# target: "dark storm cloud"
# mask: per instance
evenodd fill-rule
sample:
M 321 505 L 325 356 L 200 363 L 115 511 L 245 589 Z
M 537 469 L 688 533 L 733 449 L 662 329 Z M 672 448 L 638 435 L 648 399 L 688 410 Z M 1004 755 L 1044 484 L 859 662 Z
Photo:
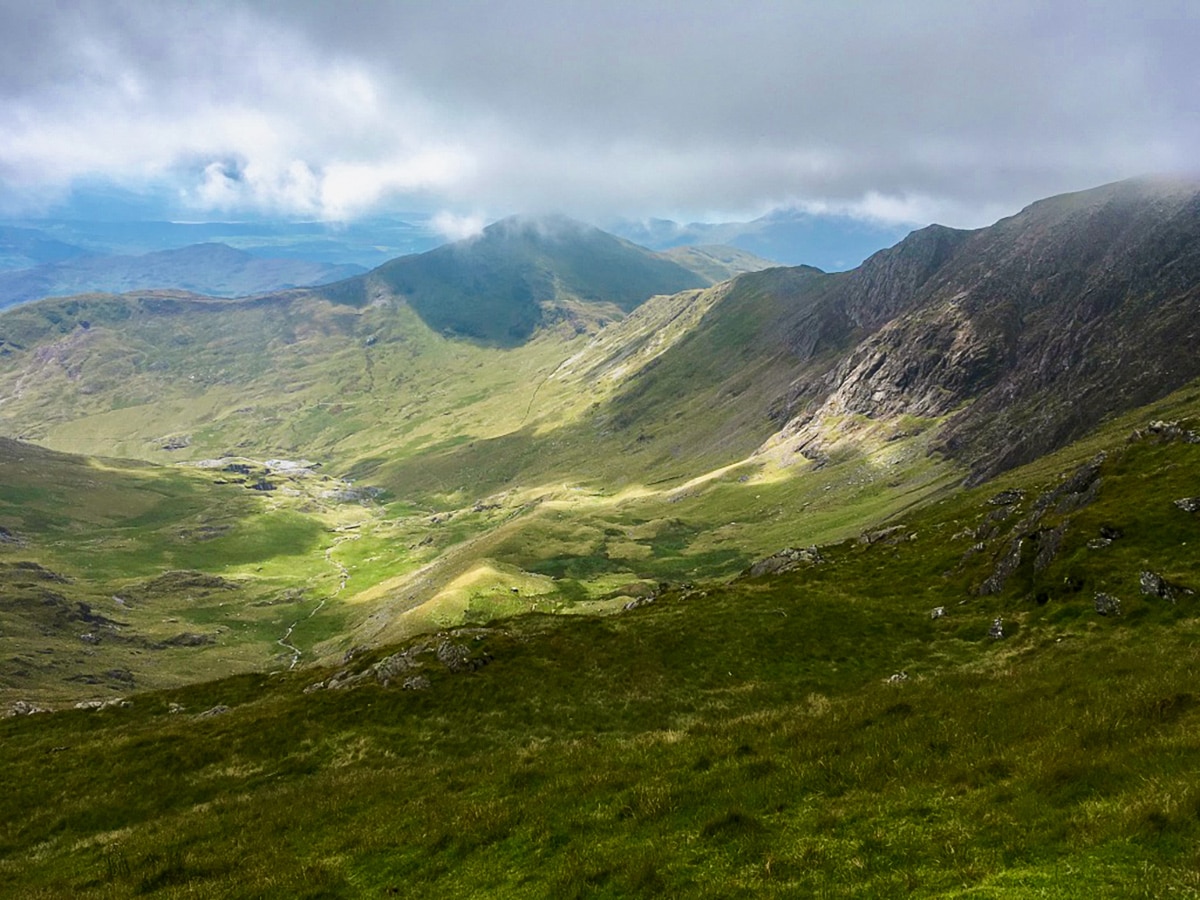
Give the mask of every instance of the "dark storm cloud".
M 133 184 L 144 178 L 176 179 L 188 202 L 204 208 L 253 208 L 345 218 L 387 201 L 458 210 L 558 209 L 590 216 L 755 211 L 783 202 L 900 220 L 980 224 L 1037 197 L 1139 173 L 1190 168 L 1200 141 L 1195 98 L 1200 17 L 1195 3 L 521 3 L 293 3 L 15 4 L 5 8 L 0 50 L 0 173 L 10 194 L 97 173 Z

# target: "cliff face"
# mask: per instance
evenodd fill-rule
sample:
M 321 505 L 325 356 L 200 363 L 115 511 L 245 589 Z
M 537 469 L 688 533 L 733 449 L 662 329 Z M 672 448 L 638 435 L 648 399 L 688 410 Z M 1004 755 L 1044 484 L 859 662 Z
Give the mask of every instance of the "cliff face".
M 857 270 L 823 284 L 819 304 L 826 318 L 842 316 L 848 328 L 844 352 L 820 377 L 801 371 L 775 410 L 785 412 L 783 434 L 812 436 L 812 424 L 827 415 L 950 417 L 941 434 L 940 450 L 969 464 L 976 481 L 1032 459 L 1082 434 L 1106 415 L 1154 400 L 1200 375 L 1200 354 L 1193 352 L 1200 329 L 1200 186 L 1192 183 L 1140 179 L 1043 201 L 991 227 L 969 233 L 934 227 L 915 232 L 897 246 L 875 255 Z

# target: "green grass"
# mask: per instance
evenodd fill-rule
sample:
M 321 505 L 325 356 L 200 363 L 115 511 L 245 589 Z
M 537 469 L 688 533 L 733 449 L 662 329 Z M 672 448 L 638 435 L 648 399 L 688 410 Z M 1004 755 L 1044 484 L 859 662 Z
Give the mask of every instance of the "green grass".
M 1115 421 L 1094 439 L 977 490 L 953 494 L 907 515 L 896 543 L 847 541 L 823 547 L 824 562 L 784 576 L 672 587 L 646 607 L 604 618 L 526 616 L 448 636 L 488 665 L 455 675 L 410 643 L 431 687 L 302 691 L 334 669 L 247 676 L 135 695 L 133 707 L 0 721 L 0 760 L 10 786 L 0 803 L 0 890 L 15 896 L 309 896 L 1066 897 L 1191 896 L 1200 891 L 1199 693 L 1193 684 L 1200 596 L 1180 594 L 1175 604 L 1139 594 L 1138 572 L 1150 569 L 1185 587 L 1200 589 L 1194 554 L 1200 523 L 1172 503 L 1194 493 L 1200 446 L 1147 439 L 1126 444 L 1133 418 Z M 643 541 L 668 555 L 694 544 L 695 533 L 683 516 L 580 530 L 575 541 Z M 979 587 L 1019 534 L 1062 528 L 1060 551 L 1041 568 L 1025 560 L 999 593 L 980 595 Z M 1109 453 L 1090 503 L 1041 503 L 1077 465 L 1104 447 Z M 1102 588 L 1122 597 L 1122 616 L 1097 616 L 1091 596 Z M 1026 493 L 1006 517 L 988 499 L 1010 486 Z M 1196 398 L 1178 395 L 1150 413 L 1195 413 Z M 1088 549 L 1101 524 L 1122 529 L 1111 546 Z M 358 655 L 350 668 L 363 669 L 393 649 Z M 363 562 L 366 537 L 338 547 Z M 232 707 L 224 716 L 192 718 L 219 703 Z M 987 637 L 994 617 L 1003 617 L 1005 639 Z

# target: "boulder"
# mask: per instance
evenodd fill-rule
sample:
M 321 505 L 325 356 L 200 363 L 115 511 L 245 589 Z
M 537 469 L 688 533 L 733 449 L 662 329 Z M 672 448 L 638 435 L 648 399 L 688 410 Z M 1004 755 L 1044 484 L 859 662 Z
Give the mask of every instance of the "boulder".
M 1174 505 L 1182 511 L 1193 514 L 1200 512 L 1200 497 L 1189 497 L 1175 500 Z
M 937 606 L 932 609 L 930 613 L 930 620 L 936 620 L 944 617 L 947 615 L 945 606 Z
M 1149 571 L 1141 571 L 1139 579 L 1139 585 L 1143 596 L 1153 597 L 1166 600 L 1172 603 L 1176 602 L 1178 594 L 1192 595 L 1194 593 L 1191 589 L 1170 583 L 1159 574 Z
M 996 616 L 993 622 L 989 629 L 988 637 L 994 640 L 998 640 L 1003 639 L 1004 636 L 1002 618 L 1001 616 Z
M 1096 592 L 1094 599 L 1094 606 L 1097 613 L 1104 616 L 1119 616 L 1121 613 L 1121 603 L 1120 599 L 1110 594 L 1103 592 Z

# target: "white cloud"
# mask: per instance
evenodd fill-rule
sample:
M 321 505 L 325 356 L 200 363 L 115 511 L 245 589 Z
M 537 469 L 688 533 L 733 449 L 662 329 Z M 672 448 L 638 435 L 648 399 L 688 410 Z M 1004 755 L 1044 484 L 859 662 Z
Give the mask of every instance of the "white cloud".
M 450 241 L 455 241 L 473 237 L 481 233 L 488 221 L 487 217 L 479 213 L 462 215 L 447 211 L 440 211 L 430 219 L 429 224 L 436 232 Z
M 0 0 L 0 201 L 26 198 L 98 176 L 126 184 L 172 182 L 197 210 L 257 211 L 343 220 L 389 205 L 430 209 L 555 210 L 590 217 L 761 211 L 778 204 L 827 209 L 874 220 L 976 225 L 1046 195 L 1145 172 L 1194 166 L 1200 137 L 1192 90 L 1199 74 L 1200 23 L 1186 5 L 1152 2 L 975 4 L 934 0 L 898 5 L 672 3 L 558 5 L 512 0 L 468 7 L 428 3 L 342 5 L 213 0 L 206 4 Z

